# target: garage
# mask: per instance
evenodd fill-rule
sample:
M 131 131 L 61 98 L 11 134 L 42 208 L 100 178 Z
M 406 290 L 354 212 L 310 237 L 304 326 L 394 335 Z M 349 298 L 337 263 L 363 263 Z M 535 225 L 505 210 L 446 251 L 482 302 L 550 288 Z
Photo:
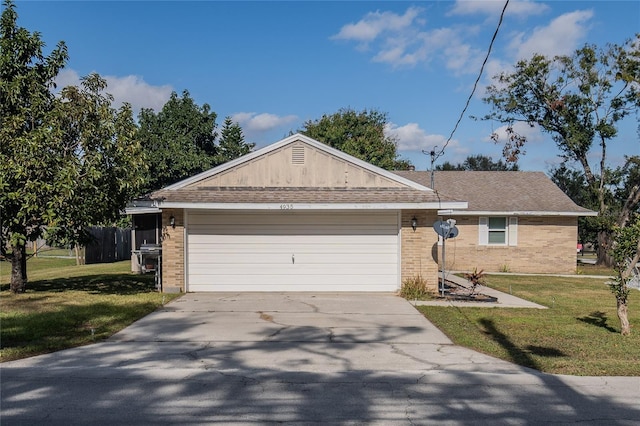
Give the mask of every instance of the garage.
M 126 211 L 131 215 L 153 213 L 160 215 L 157 232 L 161 237 L 161 290 L 168 293 L 187 292 L 396 292 L 404 280 L 421 276 L 434 286 L 438 279 L 438 263 L 433 253 L 437 243 L 437 235 L 432 228 L 440 210 L 467 208 L 467 203 L 446 197 L 421 184 L 353 157 L 301 134 L 295 134 L 273 144 L 165 187 L 130 203 Z
M 279 211 L 274 212 L 229 212 L 192 210 L 187 212 L 185 222 L 187 233 L 187 291 L 397 291 L 399 284 L 399 213 L 395 211 L 368 212 L 364 215 L 357 212 L 332 211 L 312 212 Z

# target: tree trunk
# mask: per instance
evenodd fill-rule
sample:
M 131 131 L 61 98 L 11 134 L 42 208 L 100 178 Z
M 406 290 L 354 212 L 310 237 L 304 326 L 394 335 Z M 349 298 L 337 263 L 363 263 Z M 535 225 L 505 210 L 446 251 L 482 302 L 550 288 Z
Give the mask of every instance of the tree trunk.
M 26 289 L 27 281 L 26 258 L 26 247 L 24 243 L 20 243 L 16 244 L 12 244 L 12 249 L 11 262 L 12 266 L 11 275 L 10 288 L 13 293 L 23 293 Z
M 613 267 L 614 263 L 609 251 L 612 243 L 612 235 L 608 232 L 604 230 L 599 230 L 597 236 L 597 259 L 596 264 L 608 267 Z
M 630 324 L 628 318 L 628 312 L 627 305 L 626 301 L 617 298 L 617 314 L 619 318 L 621 326 L 621 333 L 624 337 L 631 334 Z

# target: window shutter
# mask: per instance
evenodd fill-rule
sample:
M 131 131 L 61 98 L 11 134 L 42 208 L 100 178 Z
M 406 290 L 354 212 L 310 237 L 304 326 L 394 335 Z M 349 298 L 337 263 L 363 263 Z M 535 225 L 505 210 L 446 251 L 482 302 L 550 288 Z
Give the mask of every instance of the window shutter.
M 509 235 L 509 240 L 508 242 L 509 246 L 517 246 L 518 242 L 517 240 L 518 234 L 518 217 L 510 217 L 509 220 L 509 225 L 508 229 Z
M 479 245 L 488 245 L 488 218 L 486 217 L 479 217 Z

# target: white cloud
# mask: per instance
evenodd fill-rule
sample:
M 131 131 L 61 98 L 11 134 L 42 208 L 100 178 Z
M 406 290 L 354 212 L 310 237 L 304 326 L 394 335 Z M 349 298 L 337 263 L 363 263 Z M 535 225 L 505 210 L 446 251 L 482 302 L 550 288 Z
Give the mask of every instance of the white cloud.
M 297 120 L 297 116 L 293 115 L 282 116 L 278 116 L 274 114 L 266 113 L 262 113 L 258 114 L 254 112 L 240 112 L 232 115 L 232 120 L 240 124 L 244 131 L 251 133 L 257 133 L 266 132 L 291 123 Z
M 488 15 L 492 17 L 498 17 L 505 5 L 503 0 L 472 1 L 466 0 L 457 0 L 450 14 L 453 15 L 472 15 L 479 14 Z M 548 6 L 542 3 L 525 0 L 512 0 L 507 7 L 506 14 L 514 16 L 521 16 L 525 17 L 542 13 L 548 10 Z
M 586 35 L 589 25 L 589 21 L 593 16 L 593 11 L 589 10 L 583 10 L 564 14 L 556 18 L 547 26 L 535 28 L 529 37 L 525 37 L 525 33 L 515 34 L 510 46 L 517 59 L 524 59 L 532 57 L 536 53 L 551 57 L 557 55 L 567 55 L 573 53 L 583 39 Z
M 477 31 L 478 27 L 467 25 L 455 27 L 444 27 L 424 30 L 425 21 L 419 17 L 423 12 L 421 8 L 409 7 L 403 15 L 399 15 L 392 12 L 376 12 L 368 13 L 361 21 L 343 26 L 340 32 L 330 38 L 359 42 L 357 48 L 361 50 L 370 48 L 374 51 L 372 61 L 380 63 L 387 63 L 394 67 L 405 66 L 411 67 L 421 63 L 426 63 L 440 57 L 448 69 L 467 72 L 475 72 L 477 67 L 470 66 L 470 62 L 475 64 L 479 55 L 479 50 L 473 48 L 465 41 L 465 37 L 473 36 Z
M 399 126 L 393 123 L 387 123 L 384 131 L 386 136 L 394 137 L 398 142 L 398 150 L 403 151 L 411 151 L 428 150 L 432 149 L 436 146 L 443 147 L 446 141 L 446 137 L 439 135 L 432 135 L 428 134 L 415 123 L 409 123 L 403 126 Z M 457 141 L 451 141 L 449 146 L 457 145 Z
M 154 86 L 147 83 L 140 76 L 130 75 L 125 77 L 109 76 L 101 76 L 107 80 L 107 87 L 106 92 L 111 94 L 114 98 L 113 106 L 117 108 L 121 106 L 124 102 L 130 103 L 135 116 L 139 112 L 141 108 L 152 108 L 157 111 L 161 110 L 173 90 L 170 85 Z M 63 69 L 55 79 L 58 89 L 71 85 L 80 86 L 80 77 L 78 73 L 71 69 Z
M 411 27 L 421 11 L 421 8 L 411 7 L 403 15 L 399 15 L 392 12 L 381 12 L 377 11 L 366 14 L 364 18 L 357 22 L 344 25 L 339 32 L 339 33 L 331 37 L 332 39 L 345 40 L 353 40 L 365 43 L 369 42 L 377 38 L 381 34 L 386 31 L 395 32 L 401 32 Z

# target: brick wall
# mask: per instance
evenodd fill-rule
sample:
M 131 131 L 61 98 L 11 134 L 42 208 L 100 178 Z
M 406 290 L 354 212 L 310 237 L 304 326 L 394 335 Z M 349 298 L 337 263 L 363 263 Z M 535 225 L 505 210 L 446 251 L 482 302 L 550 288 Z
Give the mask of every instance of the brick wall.
M 432 226 L 437 219 L 436 212 L 414 211 L 407 210 L 402 212 L 401 221 L 401 281 L 420 275 L 426 280 L 429 287 L 436 291 L 438 287 L 437 241 L 438 238 Z M 415 216 L 418 221 L 418 225 L 415 231 L 412 229 L 411 220 Z
M 179 291 L 184 292 L 184 282 L 185 264 L 184 253 L 185 249 L 184 242 L 184 211 L 181 209 L 166 209 L 162 211 L 162 244 L 163 254 L 162 282 L 163 292 L 175 292 Z M 175 219 L 175 229 L 170 224 L 170 218 L 172 215 Z
M 577 217 L 518 217 L 517 246 L 482 246 L 478 244 L 479 236 L 478 217 L 470 216 L 468 217 L 456 217 L 459 236 L 446 242 L 446 261 L 448 269 L 457 270 L 472 270 L 476 267 L 485 271 L 498 272 L 502 271 L 528 273 L 553 273 L 572 274 L 576 272 Z

